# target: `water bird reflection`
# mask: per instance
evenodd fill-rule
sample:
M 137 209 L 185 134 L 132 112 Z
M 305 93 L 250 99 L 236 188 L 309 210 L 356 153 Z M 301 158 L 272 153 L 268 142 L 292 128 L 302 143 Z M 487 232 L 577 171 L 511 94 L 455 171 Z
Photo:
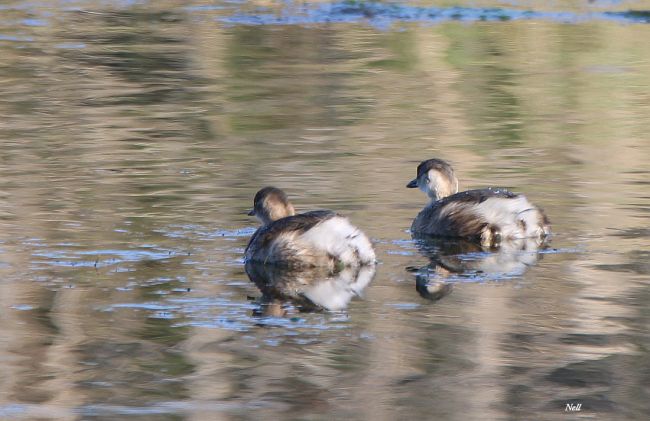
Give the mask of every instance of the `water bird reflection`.
M 332 272 L 324 268 L 293 268 L 281 267 L 253 262 L 246 262 L 245 269 L 247 274 L 251 281 L 255 283 L 262 293 L 260 310 L 256 310 L 256 315 L 282 317 L 289 313 L 290 304 L 302 312 L 329 311 L 341 311 L 346 309 L 353 298 L 361 296 L 362 292 L 372 280 L 375 274 L 375 265 L 369 265 L 358 267 L 346 267 L 337 272 Z
M 429 264 L 423 267 L 413 269 L 416 277 L 416 289 L 422 297 L 432 300 L 439 300 L 451 292 L 453 284 L 459 282 L 478 282 L 503 280 L 523 275 L 529 268 L 537 263 L 542 255 L 538 252 L 547 245 L 531 238 L 502 241 L 498 247 L 487 247 L 471 241 L 460 239 L 416 238 L 416 244 L 420 253 L 429 258 Z

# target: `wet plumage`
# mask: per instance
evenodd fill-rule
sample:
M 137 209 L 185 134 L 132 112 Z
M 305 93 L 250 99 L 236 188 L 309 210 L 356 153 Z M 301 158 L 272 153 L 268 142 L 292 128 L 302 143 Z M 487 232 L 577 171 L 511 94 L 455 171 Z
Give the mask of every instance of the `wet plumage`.
M 418 187 L 428 195 L 432 200 L 417 216 L 412 223 L 411 230 L 414 235 L 423 235 L 464 238 L 473 240 L 487 246 L 498 245 L 499 241 L 525 238 L 535 238 L 542 239 L 550 234 L 550 224 L 542 210 L 529 202 L 525 196 L 502 189 L 491 188 L 472 190 L 457 193 L 458 182 L 450 165 L 444 161 L 437 159 L 422 161 L 418 168 L 418 176 L 406 186 L 412 188 Z
M 373 264 L 375 260 L 375 255 L 371 244 L 365 234 L 351 224 L 348 219 L 332 211 L 322 210 L 308 212 L 296 215 L 293 208 L 282 191 L 271 186 L 259 191 L 255 197 L 253 215 L 257 216 L 263 224 L 251 238 L 245 252 L 245 260 L 282 266 L 297 267 L 327 267 L 331 270 L 337 270 L 343 267 Z

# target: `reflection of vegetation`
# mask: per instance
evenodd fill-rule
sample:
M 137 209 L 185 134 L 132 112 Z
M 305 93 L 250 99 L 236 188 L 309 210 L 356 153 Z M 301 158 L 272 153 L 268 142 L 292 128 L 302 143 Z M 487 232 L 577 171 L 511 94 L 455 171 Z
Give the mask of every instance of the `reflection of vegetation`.
M 348 98 L 356 88 L 343 76 L 339 69 L 340 63 L 350 54 L 336 48 L 338 32 L 325 29 L 306 30 L 299 27 L 287 27 L 282 30 L 261 26 L 236 27 L 233 31 L 233 39 L 226 54 L 226 65 L 230 73 L 226 94 L 235 107 L 230 119 L 231 128 L 236 132 L 256 130 L 271 130 L 284 129 L 300 125 L 315 126 L 337 126 L 350 124 L 367 113 L 367 108 L 362 101 L 349 102 Z
M 52 338 L 60 333 L 60 328 L 56 323 L 53 314 L 53 307 L 56 301 L 57 293 L 53 291 L 50 291 L 41 297 L 42 302 L 40 306 L 33 309 L 32 312 L 32 319 L 37 322 L 42 332 L 39 336 L 40 340 L 43 341 L 43 345 L 50 345 L 52 342 Z
M 173 322 L 167 319 L 148 318 L 137 335 L 146 342 L 151 342 L 165 347 L 150 355 L 135 356 L 140 370 L 150 376 L 159 376 L 163 379 L 180 379 L 194 372 L 195 367 L 187 359 L 183 353 L 172 349 L 188 337 L 189 329 L 185 327 L 173 326 Z M 157 381 L 154 387 L 146 388 L 146 395 L 176 399 L 181 399 L 189 397 L 189 393 L 184 382 L 178 381 L 167 382 Z
M 147 360 L 141 362 L 141 366 L 145 370 L 163 374 L 172 377 L 178 377 L 191 374 L 194 369 L 194 365 L 190 364 L 181 353 L 165 352 L 161 358 L 155 361 Z
M 615 272 L 627 272 L 642 275 L 650 275 L 650 252 L 642 250 L 634 250 L 629 253 L 629 263 L 611 264 L 598 264 L 594 266 L 601 270 Z
M 156 318 L 147 318 L 145 325 L 139 332 L 137 336 L 145 340 L 154 342 L 168 346 L 173 346 L 183 341 L 187 336 L 189 328 L 180 326 L 174 326 L 175 320 L 162 319 Z
M 397 313 L 385 302 L 417 300 L 413 287 L 388 280 L 399 278 L 404 256 L 386 255 L 385 275 L 371 299 L 354 307 L 344 331 L 326 331 L 306 339 L 298 323 L 288 335 L 282 326 L 233 335 L 213 327 L 209 335 L 143 311 L 100 311 L 116 303 L 163 300 L 156 290 L 170 291 L 184 285 L 176 281 L 118 292 L 115 288 L 146 279 L 173 278 L 193 267 L 206 295 L 224 292 L 244 301 L 244 288 L 221 281 L 242 276 L 234 273 L 245 238 L 232 237 L 227 245 L 212 235 L 216 229 L 254 225 L 241 214 L 256 186 L 275 181 L 327 199 L 333 207 L 352 209 L 386 248 L 385 240 L 401 236 L 413 210 L 402 191 L 402 176 L 420 154 L 436 153 L 460 163 L 470 175 L 520 166 L 510 181 L 515 189 L 535 180 L 531 195 L 550 194 L 544 201 L 562 231 L 596 240 L 606 226 L 644 227 L 645 176 L 625 171 L 647 167 L 648 88 L 649 26 L 594 23 L 563 25 L 550 22 L 450 23 L 431 27 L 403 24 L 398 31 L 379 31 L 364 25 L 343 25 L 229 27 L 191 20 L 182 12 L 160 13 L 135 7 L 118 13 L 60 14 L 59 25 L 20 29 L 35 32 L 31 45 L 0 44 L 2 168 L 2 256 L 20 276 L 4 279 L 7 303 L 33 300 L 33 311 L 4 310 L 8 350 L 0 351 L 8 359 L 5 392 L 19 401 L 40 400 L 56 406 L 79 394 L 78 408 L 86 404 L 139 405 L 162 399 L 256 399 L 272 408 L 299 408 L 308 419 L 310 394 L 320 403 L 361 408 L 366 397 L 397 404 L 400 417 L 454 411 L 466 404 L 445 380 L 480 390 L 485 382 L 513 400 L 524 417 L 548 400 L 547 376 L 589 347 L 589 353 L 616 353 L 631 342 L 639 356 L 628 357 L 629 365 L 607 367 L 616 379 L 633 378 L 612 395 L 640 409 L 639 385 L 648 384 L 647 373 L 648 342 L 640 333 L 648 324 L 648 288 L 636 281 L 648 273 L 648 253 L 641 251 L 647 236 L 620 237 L 602 262 L 574 265 L 575 258 L 551 256 L 549 265 L 535 269 L 527 288 L 466 287 L 429 309 Z M 34 276 L 35 253 L 70 248 L 88 252 L 108 247 L 120 249 L 162 243 L 171 250 L 203 248 L 189 266 L 180 257 L 95 268 L 50 267 Z M 577 343 L 556 338 L 557 322 L 562 321 L 596 331 L 613 343 Z M 287 340 L 276 347 L 256 341 L 268 332 Z M 166 236 L 171 225 L 189 226 L 180 237 Z M 57 49 L 58 43 L 84 44 L 81 48 Z M 511 389 L 514 370 L 517 383 L 531 389 Z M 50 291 L 66 282 L 79 287 Z M 38 238 L 39 246 L 21 241 Z
M 632 20 L 640 22 L 650 22 L 650 10 L 629 10 L 631 11 L 619 12 L 612 12 L 611 14 L 631 19 Z
M 385 38 L 385 47 L 392 53 L 390 58 L 384 58 L 370 61 L 367 66 L 397 71 L 411 71 L 416 67 L 418 63 L 417 45 L 414 32 L 408 31 L 403 31 L 399 32 L 389 32 Z
M 467 110 L 469 119 L 474 123 L 475 137 L 486 143 L 484 148 L 517 146 L 522 143 L 522 135 L 523 125 L 519 101 L 512 91 L 512 87 L 516 82 L 514 69 L 505 66 L 502 57 L 504 53 L 503 40 L 493 33 L 491 25 L 479 24 L 473 26 L 445 25 L 445 32 L 452 42 L 448 54 L 448 59 L 451 64 L 463 72 L 463 77 L 457 88 L 473 99 Z
M 190 75 L 188 62 L 183 53 L 183 40 L 177 36 L 169 36 L 176 31 L 166 33 L 157 30 L 157 26 L 162 19 L 168 24 L 184 24 L 182 17 L 168 13 L 125 11 L 98 15 L 103 19 L 100 28 L 104 29 L 100 35 L 92 32 L 76 32 L 76 40 L 91 45 L 121 46 L 118 48 L 111 48 L 96 51 L 92 54 L 79 54 L 73 50 L 66 54 L 77 60 L 81 60 L 87 66 L 105 66 L 120 74 L 126 78 L 135 82 L 151 82 L 154 78 L 161 79 L 170 77 L 187 79 Z M 151 46 L 176 46 L 176 48 L 151 48 Z M 177 84 L 177 88 L 183 88 Z M 100 22 L 94 21 L 95 25 Z

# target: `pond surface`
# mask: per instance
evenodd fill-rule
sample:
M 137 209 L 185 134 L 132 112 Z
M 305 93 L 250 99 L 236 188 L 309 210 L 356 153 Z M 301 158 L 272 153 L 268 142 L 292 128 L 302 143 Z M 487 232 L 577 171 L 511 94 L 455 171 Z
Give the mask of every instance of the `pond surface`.
M 649 1 L 422 1 L 387 3 L 341 2 L 60 1 L 26 2 L 9 0 L 0 5 L 0 367 L 0 419 L 148 419 L 152 420 L 277 419 L 647 419 L 650 409 L 650 31 Z M 287 293 L 280 299 L 247 278 L 242 251 L 258 223 L 246 215 L 256 191 L 267 184 L 284 188 L 300 211 L 328 208 L 344 213 L 373 239 L 379 261 L 375 271 L 327 277 L 317 273 L 255 275 L 277 280 Z M 405 188 L 419 161 L 433 156 L 451 161 L 464 189 L 498 185 L 523 193 L 548 213 L 555 234 L 547 248 L 521 246 L 489 252 L 461 244 L 412 241 L 407 227 L 427 200 L 420 192 Z M 565 413 L 567 404 L 581 404 L 579 412 Z

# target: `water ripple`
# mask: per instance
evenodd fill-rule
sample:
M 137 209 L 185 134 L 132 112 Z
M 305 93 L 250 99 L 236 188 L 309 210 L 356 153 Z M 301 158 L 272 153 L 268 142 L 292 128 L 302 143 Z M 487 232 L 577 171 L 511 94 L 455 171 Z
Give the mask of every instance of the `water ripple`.
M 100 267 L 108 266 L 126 262 L 157 261 L 167 259 L 178 255 L 171 250 L 154 248 L 155 247 L 143 247 L 138 249 L 110 249 L 88 250 L 53 250 L 47 249 L 37 250 L 31 254 L 38 258 L 43 258 L 44 260 L 34 262 L 51 266 L 61 266 Z

